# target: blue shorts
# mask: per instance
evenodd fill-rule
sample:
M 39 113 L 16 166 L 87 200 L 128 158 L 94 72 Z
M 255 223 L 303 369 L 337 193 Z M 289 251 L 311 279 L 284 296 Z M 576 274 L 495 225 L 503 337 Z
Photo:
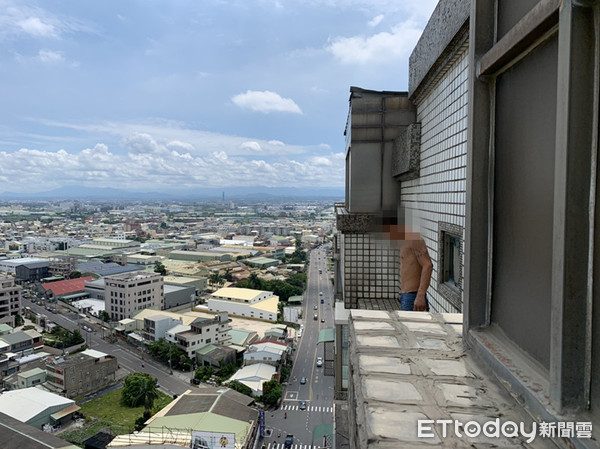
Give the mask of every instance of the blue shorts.
M 409 292 L 407 293 L 401 293 L 400 295 L 401 311 L 414 311 L 414 305 L 417 294 L 417 292 Z M 429 304 L 428 300 L 427 295 L 425 295 L 426 307 L 426 311 L 429 311 Z

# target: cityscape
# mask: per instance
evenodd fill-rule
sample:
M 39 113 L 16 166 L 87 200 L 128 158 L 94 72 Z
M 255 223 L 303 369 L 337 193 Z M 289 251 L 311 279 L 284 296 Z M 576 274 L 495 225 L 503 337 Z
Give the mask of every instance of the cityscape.
M 110 449 L 264 449 L 505 448 L 600 449 L 600 147 L 600 0 L 521 0 L 328 1 L 108 2 L 103 9 L 92 3 L 0 0 L 0 83 L 5 101 L 0 129 L 0 449 Z

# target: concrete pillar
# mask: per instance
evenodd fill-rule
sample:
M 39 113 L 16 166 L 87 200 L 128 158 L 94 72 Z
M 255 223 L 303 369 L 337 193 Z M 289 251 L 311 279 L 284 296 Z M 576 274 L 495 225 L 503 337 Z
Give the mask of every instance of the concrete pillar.
M 591 363 L 591 312 L 592 291 L 590 241 L 591 227 L 590 214 L 594 207 L 590 203 L 592 154 L 597 150 L 596 145 L 598 98 L 597 59 L 594 17 L 591 1 L 564 0 L 559 13 L 559 33 L 556 138 L 555 157 L 554 222 L 553 248 L 552 323 L 550 373 L 550 397 L 553 406 L 560 411 L 576 410 L 588 407 Z
M 492 219 L 491 212 L 493 185 L 493 170 L 490 170 L 490 162 L 493 158 L 491 145 L 493 89 L 488 80 L 479 78 L 477 72 L 479 58 L 491 48 L 494 43 L 495 0 L 473 0 L 471 7 L 469 46 L 469 105 L 468 126 L 466 211 L 465 224 L 465 267 L 469 267 L 465 273 L 463 317 L 465 330 L 489 324 L 490 293 L 491 247 L 490 240 Z

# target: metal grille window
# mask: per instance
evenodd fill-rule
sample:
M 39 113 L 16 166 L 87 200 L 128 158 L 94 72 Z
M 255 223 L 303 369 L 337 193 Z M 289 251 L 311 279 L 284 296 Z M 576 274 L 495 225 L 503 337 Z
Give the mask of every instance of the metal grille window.
M 399 263 L 398 251 L 390 248 L 371 238 L 370 234 L 344 234 L 344 297 L 347 308 L 358 308 L 358 300 L 366 300 L 397 299 L 399 289 L 398 285 Z
M 463 274 L 463 265 L 462 261 L 463 249 L 463 229 L 459 226 L 443 222 L 439 222 L 439 238 L 438 243 L 440 249 L 438 263 L 438 292 L 455 308 L 457 312 L 462 312 Z

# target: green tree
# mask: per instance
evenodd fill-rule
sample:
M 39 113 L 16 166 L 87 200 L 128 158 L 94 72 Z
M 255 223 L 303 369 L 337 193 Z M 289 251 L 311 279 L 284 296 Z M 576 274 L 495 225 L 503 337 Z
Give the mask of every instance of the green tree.
M 69 276 L 71 278 L 69 279 L 74 279 L 81 278 L 81 272 L 77 271 L 72 271 Z
M 225 278 L 219 273 L 221 272 L 214 272 L 209 276 L 209 280 L 210 282 L 213 286 L 217 285 L 222 286 L 225 282 Z
M 202 366 L 196 370 L 194 376 L 195 378 L 201 380 L 199 381 L 205 382 L 210 379 L 210 378 L 214 373 L 215 372 L 213 367 L 211 366 Z
M 233 380 L 228 385 L 229 388 L 251 397 L 253 396 L 251 388 L 245 385 L 238 381 Z
M 68 333 L 68 330 L 65 337 L 65 346 L 72 346 L 81 343 L 85 341 L 79 330 L 80 329 L 75 329 L 72 333 Z
M 160 261 L 156 261 L 154 265 L 154 272 L 162 274 L 160 275 L 162 276 L 166 276 L 167 274 L 167 270 L 163 263 Z
M 147 373 L 135 373 L 125 378 L 124 385 L 121 395 L 121 403 L 126 406 L 131 407 L 143 406 L 147 412 L 151 410 L 155 400 L 158 398 L 158 394 L 156 386 L 156 378 Z
M 110 320 L 110 314 L 105 310 L 101 310 L 99 313 L 99 317 L 105 322 L 109 322 Z
M 263 383 L 263 390 L 262 401 L 265 405 L 272 406 L 276 406 L 279 400 L 282 396 L 282 388 L 277 380 L 274 379 Z
M 148 345 L 148 349 L 151 355 L 158 358 L 164 363 L 173 368 L 178 369 L 182 368 L 187 369 L 191 366 L 193 366 L 193 361 L 187 357 L 186 353 L 180 348 L 174 344 L 166 341 L 163 337 L 158 340 L 153 342 Z

